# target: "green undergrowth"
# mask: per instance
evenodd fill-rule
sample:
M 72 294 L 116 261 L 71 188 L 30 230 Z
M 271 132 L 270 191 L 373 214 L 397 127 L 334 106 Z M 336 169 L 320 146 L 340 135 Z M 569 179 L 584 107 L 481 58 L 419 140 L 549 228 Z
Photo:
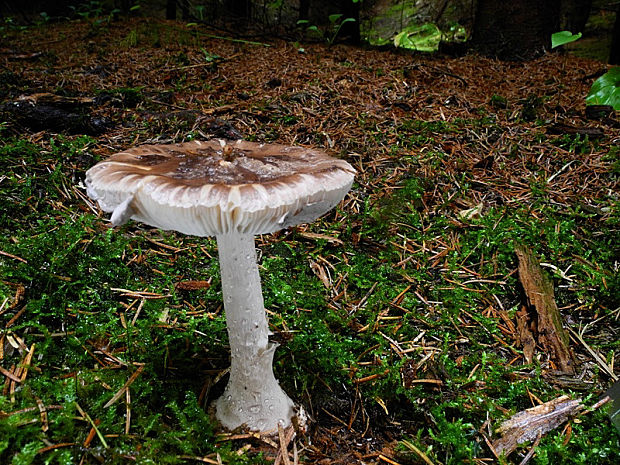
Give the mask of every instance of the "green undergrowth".
M 545 379 L 539 360 L 522 366 L 521 350 L 505 333 L 505 322 L 497 316 L 500 311 L 513 322 L 521 301 L 516 273 L 515 244 L 529 244 L 554 279 L 558 304 L 576 328 L 597 318 L 612 321 L 620 292 L 617 271 L 618 205 L 605 199 L 609 214 L 593 213 L 573 204 L 568 209 L 551 201 L 543 186 L 532 185 L 530 203 L 516 207 L 495 203 L 472 217 L 459 217 L 453 198 L 467 195 L 467 183 L 461 183 L 461 192 L 447 192 L 428 209 L 428 198 L 438 182 L 407 171 L 391 189 L 363 200 L 359 215 L 344 212 L 330 213 L 307 230 L 296 229 L 258 239 L 264 296 L 275 340 L 280 344 L 274 367 L 283 387 L 318 419 L 325 418 L 324 408 L 336 417 L 348 419 L 359 392 L 362 411 L 351 424 L 362 432 L 366 418 L 373 429 L 398 427 L 398 460 L 418 462 L 406 444 L 413 444 L 436 463 L 461 464 L 490 454 L 483 435 L 511 414 L 532 406 L 532 399 L 551 400 L 562 394 L 582 397 L 587 406 L 595 403 L 600 393 L 594 385 L 577 390 L 559 387 Z M 10 138 L 1 143 L 0 280 L 3 368 L 19 365 L 30 350 L 34 354 L 24 381 L 0 395 L 0 463 L 49 463 L 187 463 L 193 457 L 221 458 L 224 463 L 263 463 L 261 454 L 237 452 L 245 443 L 219 439 L 206 405 L 222 392 L 226 378 L 219 378 L 228 365 L 227 335 L 221 307 L 216 242 L 162 232 L 134 223 L 113 229 L 88 206 L 81 183 L 84 171 L 98 161 L 93 138 L 53 138 L 36 143 Z M 602 409 L 573 421 L 570 441 L 560 429 L 543 436 L 532 463 L 613 463 L 618 456 L 618 437 Z M 429 143 L 439 134 L 459 134 L 459 124 L 407 122 L 400 130 L 405 149 Z M 583 335 L 602 355 L 618 352 L 618 341 L 587 332 Z M 182 290 L 178 284 L 192 279 L 211 282 L 198 290 Z M 440 150 L 424 154 L 426 163 L 444 163 Z M 131 378 L 130 395 L 110 401 Z M 402 161 L 414 168 L 422 161 L 408 154 Z M 46 425 L 41 421 L 41 405 L 47 412 Z
M 380 377 L 363 386 L 369 397 L 389 406 L 392 401 L 396 407 L 390 414 L 401 422 L 423 417 L 428 421 L 410 441 L 430 457 L 444 463 L 467 463 L 484 454 L 487 445 L 476 431 L 489 419 L 502 420 L 508 412 L 514 413 L 532 406 L 530 394 L 547 401 L 563 394 L 584 398 L 587 405 L 595 403 L 600 392 L 582 387 L 560 389 L 544 379 L 538 365 L 512 365 L 507 362 L 521 354 L 520 349 L 506 342 L 500 328 L 504 323 L 497 316 L 485 315 L 484 308 L 500 307 L 514 320 L 522 298 L 516 273 L 515 245 L 524 244 L 533 249 L 554 280 L 558 305 L 575 328 L 583 327 L 594 319 L 608 320 L 611 324 L 617 317 L 620 282 L 617 271 L 618 217 L 617 202 L 611 198 L 603 203 L 613 214 L 604 218 L 577 205 L 568 208 L 552 203 L 544 189 L 533 186 L 531 203 L 516 208 L 498 205 L 483 209 L 481 214 L 469 219 L 457 216 L 449 201 L 439 205 L 432 217 L 422 207 L 422 198 L 435 187 L 435 181 L 405 176 L 393 193 L 374 203 L 368 203 L 360 233 L 362 237 L 384 238 L 380 250 L 348 264 L 350 275 L 369 276 L 384 293 L 376 292 L 356 314 L 361 326 L 376 329 L 365 331 L 366 346 L 375 347 L 364 359 L 372 364 L 355 367 L 356 378 L 363 379 L 374 374 Z M 595 412 L 575 424 L 579 440 L 566 443 L 566 435 L 555 431 L 544 438 L 532 463 L 614 463 L 618 458 L 618 436 L 604 412 Z M 437 354 L 420 369 L 413 361 L 416 355 L 403 357 L 395 350 L 392 341 L 399 341 L 403 348 L 423 332 L 429 344 L 437 348 Z M 596 336 L 606 330 L 586 332 L 603 353 L 612 354 L 619 349 L 617 338 L 609 334 L 607 338 Z M 407 376 L 442 380 L 439 390 L 423 384 L 407 386 Z M 409 287 L 418 290 L 417 295 L 407 294 L 398 307 L 385 305 Z M 417 456 L 403 446 L 403 458 Z M 395 267 L 405 256 L 410 258 L 404 266 Z M 412 243 L 406 255 L 399 249 Z M 360 282 L 349 276 L 349 283 Z

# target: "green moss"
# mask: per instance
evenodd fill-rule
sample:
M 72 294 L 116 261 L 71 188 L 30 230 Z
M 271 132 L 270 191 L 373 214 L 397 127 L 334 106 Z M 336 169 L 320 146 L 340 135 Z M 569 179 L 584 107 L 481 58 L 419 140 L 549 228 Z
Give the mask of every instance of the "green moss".
M 490 309 L 502 308 L 512 319 L 520 305 L 514 245 L 521 242 L 533 248 L 556 285 L 556 301 L 574 321 L 614 321 L 620 287 L 617 270 L 618 204 L 611 193 L 596 200 L 594 212 L 578 204 L 558 205 L 542 176 L 527 186 L 527 201 L 506 205 L 491 201 L 475 218 L 461 218 L 458 200 L 467 198 L 477 186 L 470 173 L 449 174 L 444 167 L 455 160 L 440 148 L 444 138 L 464 138 L 470 126 L 498 132 L 494 116 L 481 113 L 477 120 L 421 121 L 405 118 L 390 123 L 361 112 L 357 119 L 368 140 L 378 142 L 388 168 L 374 181 L 372 194 L 361 182 L 353 187 L 360 214 L 334 213 L 308 227 L 316 239 L 294 229 L 260 241 L 260 264 L 264 296 L 274 340 L 280 343 L 274 366 L 285 389 L 298 400 L 325 405 L 339 418 L 349 418 L 352 398 L 358 395 L 373 426 L 400 424 L 405 438 L 438 463 L 463 463 L 490 455 L 479 432 L 487 420 L 494 427 L 513 413 L 531 406 L 531 394 L 547 401 L 561 394 L 582 395 L 550 385 L 536 359 L 530 366 L 513 363 L 522 350 L 506 337 L 504 324 Z M 0 233 L 0 303 L 7 301 L 0 323 L 16 318 L 4 334 L 20 336 L 28 348 L 35 344 L 35 357 L 24 385 L 11 396 L 0 397 L 0 463 L 76 463 L 85 455 L 85 463 L 184 463 L 182 456 L 208 456 L 217 452 L 225 463 L 264 463 L 264 457 L 236 453 L 239 443 L 218 441 L 213 423 L 200 404 L 218 397 L 226 380 L 217 378 L 228 366 L 227 336 L 222 308 L 215 241 L 161 232 L 133 223 L 114 229 L 91 212 L 74 188 L 97 159 L 93 139 L 57 137 L 34 143 L 18 139 L 0 141 L 1 184 Z M 543 437 L 532 463 L 614 463 L 619 439 L 603 412 L 596 411 L 573 423 L 570 442 L 559 429 Z M 127 405 L 124 396 L 107 408 L 106 404 L 140 366 L 141 371 L 130 387 L 132 414 L 129 435 L 125 434 Z M 555 144 L 578 155 L 601 148 L 589 139 L 571 136 L 556 139 Z M 618 342 L 586 332 L 584 337 L 605 355 L 617 352 Z M 98 422 L 108 448 L 96 436 L 88 449 L 82 446 L 92 428 L 79 409 Z M 178 290 L 177 284 L 183 280 L 211 280 L 211 287 L 195 291 Z M 22 363 L 24 350 L 5 350 L 3 367 Z M 277 137 L 272 121 L 264 120 L 254 137 Z M 42 432 L 38 402 L 48 406 L 49 431 Z M 280 124 L 295 123 L 285 111 L 273 115 Z M 76 444 L 39 453 L 47 444 Z M 590 406 L 598 393 L 591 389 L 583 396 Z M 611 165 L 616 154 L 613 148 L 602 161 Z M 135 292 L 151 292 L 156 298 L 140 298 Z M 420 175 L 428 169 L 436 169 L 433 179 Z M 431 379 L 433 383 L 410 383 L 406 380 Z M 519 145 L 515 143 L 510 161 L 518 155 Z

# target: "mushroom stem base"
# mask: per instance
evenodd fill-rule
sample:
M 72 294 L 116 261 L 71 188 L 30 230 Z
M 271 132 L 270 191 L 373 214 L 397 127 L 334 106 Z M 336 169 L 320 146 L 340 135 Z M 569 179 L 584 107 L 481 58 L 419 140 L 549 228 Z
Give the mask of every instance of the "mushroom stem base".
M 264 431 L 277 430 L 278 424 L 284 427 L 290 425 L 294 412 L 292 401 L 281 388 L 275 378 L 272 365 L 274 353 L 277 345 L 269 343 L 268 338 L 269 333 L 256 257 L 253 234 L 229 234 L 217 236 L 222 282 L 222 288 L 231 352 L 230 378 L 224 393 L 216 402 L 216 417 L 224 427 L 231 430 L 241 427 L 256 431 Z

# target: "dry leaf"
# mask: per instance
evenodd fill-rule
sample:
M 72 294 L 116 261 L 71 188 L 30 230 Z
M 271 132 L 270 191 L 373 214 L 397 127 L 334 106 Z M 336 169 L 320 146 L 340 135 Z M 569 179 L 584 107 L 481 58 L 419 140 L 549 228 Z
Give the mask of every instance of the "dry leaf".
M 479 203 L 479 204 L 472 208 L 463 210 L 458 213 L 459 218 L 462 220 L 468 220 L 479 217 L 482 215 L 483 207 L 483 203 Z

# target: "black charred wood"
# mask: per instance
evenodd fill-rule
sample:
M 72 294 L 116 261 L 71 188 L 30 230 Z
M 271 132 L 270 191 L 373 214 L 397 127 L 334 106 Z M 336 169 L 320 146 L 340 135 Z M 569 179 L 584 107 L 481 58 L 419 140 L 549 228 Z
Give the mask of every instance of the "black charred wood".
M 3 106 L 3 111 L 8 114 L 19 124 L 29 129 L 36 131 L 46 130 L 63 133 L 72 134 L 79 134 L 98 135 L 103 133 L 109 129 L 112 125 L 110 121 L 105 118 L 93 117 L 89 114 L 85 112 L 77 112 L 45 104 L 36 104 L 26 101 L 10 102 Z

